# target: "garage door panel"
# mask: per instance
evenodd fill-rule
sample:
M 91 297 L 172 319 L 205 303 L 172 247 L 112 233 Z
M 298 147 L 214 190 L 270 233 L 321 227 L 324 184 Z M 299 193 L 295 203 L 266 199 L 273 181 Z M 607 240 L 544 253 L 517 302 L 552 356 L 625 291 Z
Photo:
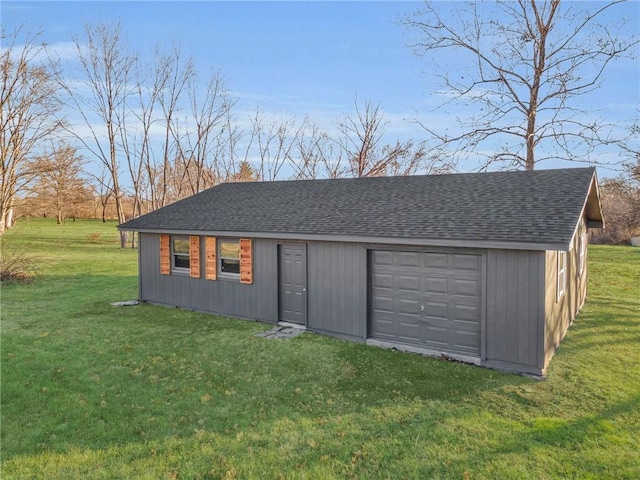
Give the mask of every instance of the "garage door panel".
M 461 330 L 455 332 L 455 346 L 462 349 L 479 350 L 479 336 L 477 332 L 467 331 Z
M 426 328 L 427 336 L 427 340 L 431 345 L 436 344 L 439 346 L 448 346 L 450 342 L 449 341 L 449 329 L 445 327 L 431 325 Z
M 479 332 L 479 325 L 477 322 L 471 321 L 459 320 L 455 320 L 452 325 L 454 330 L 459 331 Z
M 373 251 L 372 257 L 372 261 L 373 265 L 386 265 L 390 266 L 393 265 L 393 252 L 387 251 Z
M 386 288 L 390 289 L 393 288 L 393 275 L 389 273 L 374 273 L 373 278 L 372 286 L 375 287 Z
M 448 269 L 448 255 L 440 253 L 423 253 L 423 260 L 422 267 L 428 269 Z
M 420 277 L 416 275 L 405 275 L 399 274 L 394 276 L 394 287 L 398 290 L 416 292 L 420 292 Z
M 424 291 L 425 293 L 436 294 L 441 294 L 448 295 L 448 278 L 436 277 L 430 276 L 426 276 L 424 284 L 425 284 Z
M 455 321 L 459 320 L 464 321 L 473 322 L 477 324 L 480 314 L 478 306 L 474 305 L 470 305 L 454 304 L 451 309 L 451 320 Z
M 378 337 L 382 336 L 383 337 L 387 338 L 396 336 L 396 329 L 397 319 L 393 316 L 389 315 L 387 319 L 382 316 L 378 317 L 375 322 L 375 327 Z
M 394 298 L 380 295 L 374 295 L 373 302 L 373 309 L 378 312 L 384 312 L 393 313 L 394 310 L 393 305 L 393 299 Z
M 404 341 L 419 342 L 422 336 L 422 329 L 420 323 L 410 322 L 398 322 L 397 334 L 398 338 Z
M 405 267 L 420 268 L 420 252 L 394 252 L 394 266 Z
M 480 258 L 478 255 L 458 254 L 451 254 L 452 265 L 451 266 L 453 270 L 471 271 L 476 272 L 480 270 Z
M 425 317 L 429 318 L 438 319 L 442 319 L 447 320 L 449 317 L 449 306 L 448 302 L 435 302 L 426 302 L 423 313 Z
M 477 298 L 481 295 L 480 280 L 478 279 L 466 279 L 454 278 L 451 282 L 453 288 L 451 294 L 459 296 L 465 296 Z
M 382 331 L 377 334 L 376 338 L 377 338 L 385 340 L 396 341 L 397 337 L 397 335 L 393 332 L 384 332 Z
M 481 270 L 481 256 L 474 254 L 419 252 L 372 252 L 372 302 L 371 337 L 437 349 L 444 352 L 461 353 L 476 355 L 480 354 L 480 326 L 482 297 Z
M 407 315 L 412 315 L 418 317 L 420 310 L 420 303 L 418 299 L 402 298 L 397 298 L 395 304 L 397 313 Z

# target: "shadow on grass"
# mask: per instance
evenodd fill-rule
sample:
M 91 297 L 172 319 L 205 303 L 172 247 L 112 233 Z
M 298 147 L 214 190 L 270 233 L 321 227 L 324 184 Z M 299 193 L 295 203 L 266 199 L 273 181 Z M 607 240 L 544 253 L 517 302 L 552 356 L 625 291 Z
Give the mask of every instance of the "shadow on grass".
M 567 351 L 583 350 L 605 345 L 613 340 L 617 345 L 626 344 L 632 345 L 640 343 L 640 302 L 618 300 L 601 297 L 589 298 L 588 308 L 583 310 L 569 330 L 569 337 L 563 343 L 561 348 Z
M 580 450 L 590 448 L 586 445 L 600 445 L 609 443 L 629 442 L 619 437 L 619 428 L 626 423 L 628 418 L 635 416 L 640 408 L 640 395 L 635 395 L 613 404 L 597 413 L 580 416 L 572 419 L 543 417 L 536 418 L 526 424 L 525 428 L 510 432 L 503 432 L 499 442 L 493 445 L 486 445 L 482 450 L 470 455 L 463 455 L 450 465 L 452 470 L 464 471 L 471 465 L 481 465 L 489 458 L 510 458 L 526 456 L 538 449 L 553 449 L 564 452 L 567 457 L 574 455 L 580 457 Z M 637 474 L 638 458 L 633 456 L 626 458 L 605 455 L 599 458 L 583 459 L 584 464 L 578 464 L 565 460 L 556 463 L 563 463 L 562 467 L 566 466 L 567 470 L 554 472 L 560 478 L 583 476 L 585 471 L 598 471 L 603 478 L 616 471 L 617 478 L 638 478 L 630 473 L 634 470 Z M 584 463 L 594 462 L 591 468 Z M 628 444 L 630 450 L 634 449 Z

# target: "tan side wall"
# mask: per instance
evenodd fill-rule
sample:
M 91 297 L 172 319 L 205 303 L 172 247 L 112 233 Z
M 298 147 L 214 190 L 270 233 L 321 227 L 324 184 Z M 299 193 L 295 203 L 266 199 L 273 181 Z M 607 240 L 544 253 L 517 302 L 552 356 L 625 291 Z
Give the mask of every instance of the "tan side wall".
M 585 257 L 585 265 L 583 273 L 579 276 L 579 236 L 587 232 L 582 222 L 572 241 L 570 250 L 567 254 L 567 285 L 565 295 L 557 301 L 557 251 L 547 251 L 545 257 L 545 360 L 544 364 L 545 369 L 555 353 L 567 330 L 586 300 L 588 272 L 588 248 Z

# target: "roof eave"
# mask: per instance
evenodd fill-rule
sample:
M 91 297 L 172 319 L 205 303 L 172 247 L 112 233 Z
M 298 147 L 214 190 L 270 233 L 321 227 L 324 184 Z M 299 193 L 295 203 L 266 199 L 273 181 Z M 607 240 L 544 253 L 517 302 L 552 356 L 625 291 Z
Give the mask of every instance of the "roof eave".
M 117 226 L 122 231 L 136 231 L 140 233 L 226 237 L 243 237 L 298 241 L 325 241 L 393 245 L 405 245 L 484 249 L 533 250 L 539 251 L 554 250 L 568 251 L 569 246 L 566 242 L 519 242 L 496 240 L 439 239 L 407 237 L 392 237 L 330 234 L 314 234 L 270 232 L 227 231 L 205 230 L 186 230 L 154 228 L 131 228 L 124 226 Z
M 586 219 L 588 228 L 605 228 L 605 221 L 603 213 L 596 171 L 594 170 L 593 175 L 583 209 L 583 214 L 586 214 Z
M 605 228 L 604 220 L 601 202 L 596 171 L 594 167 L 592 176 L 582 208 L 581 213 L 576 223 L 572 237 L 574 239 L 580 224 L 580 220 L 584 218 L 587 229 L 601 228 Z

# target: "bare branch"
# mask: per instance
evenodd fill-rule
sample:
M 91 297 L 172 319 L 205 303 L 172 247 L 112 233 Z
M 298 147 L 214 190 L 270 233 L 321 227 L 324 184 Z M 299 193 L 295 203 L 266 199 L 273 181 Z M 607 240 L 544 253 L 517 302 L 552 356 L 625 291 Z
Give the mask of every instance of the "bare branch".
M 430 2 L 420 11 L 404 19 L 404 25 L 421 36 L 421 41 L 409 45 L 418 56 L 432 58 L 439 49 L 469 55 L 469 68 L 463 76 L 441 69 L 435 73 L 451 96 L 443 105 L 456 101 L 470 107 L 465 118 L 458 119 L 460 132 L 450 136 L 437 132 L 437 128 L 423 126 L 433 137 L 436 147 L 452 151 L 458 156 L 485 156 L 481 169 L 494 162 L 502 162 L 514 166 L 533 169 L 538 161 L 552 156 L 569 160 L 588 161 L 588 155 L 598 147 L 615 143 L 611 137 L 614 127 L 606 122 L 589 120 L 590 114 L 575 99 L 592 92 L 601 86 L 604 71 L 615 59 L 631 56 L 639 41 L 637 35 L 613 34 L 612 26 L 597 23 L 603 14 L 622 2 L 616 0 L 595 7 L 574 3 L 565 5 L 558 0 L 519 0 L 482 4 L 481 10 L 476 2 L 463 6 L 456 4 L 449 19 L 440 14 L 440 4 Z M 505 151 L 498 154 L 483 153 L 485 143 L 489 145 L 502 145 Z M 579 136 L 584 148 L 577 150 L 573 139 Z

